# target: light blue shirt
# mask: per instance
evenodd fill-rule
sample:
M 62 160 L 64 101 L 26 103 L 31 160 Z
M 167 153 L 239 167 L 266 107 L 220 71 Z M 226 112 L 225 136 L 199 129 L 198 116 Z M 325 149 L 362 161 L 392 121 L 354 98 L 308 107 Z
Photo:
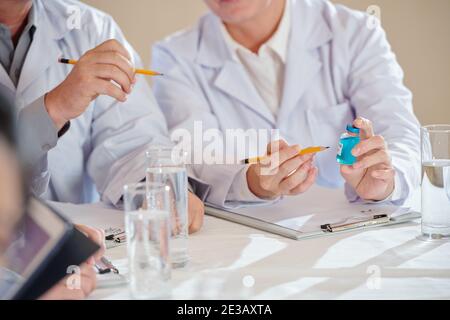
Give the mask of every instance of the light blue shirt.
M 32 6 L 28 16 L 28 20 L 26 25 L 20 36 L 16 46 L 13 43 L 9 27 L 3 24 L 0 24 L 0 62 L 3 67 L 8 73 L 14 84 L 17 85 L 26 55 L 32 42 L 37 25 L 37 20 L 34 6 Z

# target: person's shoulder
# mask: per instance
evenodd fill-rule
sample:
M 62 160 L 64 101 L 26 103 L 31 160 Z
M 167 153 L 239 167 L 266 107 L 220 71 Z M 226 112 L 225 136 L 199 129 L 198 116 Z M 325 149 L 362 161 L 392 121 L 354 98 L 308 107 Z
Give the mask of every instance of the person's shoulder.
M 172 55 L 177 55 L 186 59 L 190 60 L 195 59 L 198 52 L 200 42 L 202 33 L 205 23 L 207 23 L 210 18 L 210 14 L 206 14 L 200 18 L 194 26 L 178 31 L 155 43 L 153 47 L 154 52 L 163 51 L 168 53 Z
M 367 23 L 371 16 L 367 11 L 373 10 L 377 10 L 379 7 L 369 7 L 364 11 L 353 9 L 341 4 L 337 4 L 327 0 L 311 0 L 317 2 L 321 9 L 322 15 L 327 22 L 329 26 L 332 31 L 344 31 L 349 32 L 353 29 L 355 29 L 360 27 Z

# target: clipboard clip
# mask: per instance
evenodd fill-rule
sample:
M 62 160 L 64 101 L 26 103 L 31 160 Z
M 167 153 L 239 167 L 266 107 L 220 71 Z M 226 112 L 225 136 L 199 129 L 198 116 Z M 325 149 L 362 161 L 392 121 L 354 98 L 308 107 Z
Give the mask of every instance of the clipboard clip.
M 105 257 L 101 257 L 100 261 L 95 264 L 96 269 L 97 269 L 99 274 L 104 274 L 112 272 L 112 273 L 119 274 L 119 270 Z
M 334 232 L 344 231 L 354 229 L 366 227 L 375 225 L 388 223 L 390 221 L 390 217 L 386 214 L 377 214 L 379 215 L 374 215 L 371 219 L 354 222 L 350 223 L 340 224 L 325 224 L 320 227 L 322 231 L 331 233 Z

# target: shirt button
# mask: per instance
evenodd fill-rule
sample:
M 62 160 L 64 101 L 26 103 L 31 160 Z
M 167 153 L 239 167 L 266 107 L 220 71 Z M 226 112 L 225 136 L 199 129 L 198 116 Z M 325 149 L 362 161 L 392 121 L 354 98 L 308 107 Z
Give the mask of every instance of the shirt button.
M 48 144 L 44 144 L 42 147 L 42 150 L 46 152 L 50 150 L 51 148 L 52 147 Z

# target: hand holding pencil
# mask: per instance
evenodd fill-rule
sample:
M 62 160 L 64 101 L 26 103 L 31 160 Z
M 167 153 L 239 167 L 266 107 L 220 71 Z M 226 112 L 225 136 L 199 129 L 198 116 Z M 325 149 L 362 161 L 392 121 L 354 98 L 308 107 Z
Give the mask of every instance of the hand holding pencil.
M 51 91 L 46 94 L 45 99 L 45 105 L 50 117 L 59 131 L 67 122 L 79 116 L 84 112 L 91 102 L 101 95 L 106 95 L 111 97 L 120 102 L 126 102 L 128 95 L 133 91 L 133 86 L 136 82 L 136 73 L 145 71 L 134 69 L 129 52 L 116 40 L 108 40 L 91 50 L 85 53 L 76 63 L 73 68 L 64 81 Z M 76 62 L 66 59 L 59 62 L 72 63 Z
M 283 195 L 296 195 L 304 192 L 312 186 L 317 176 L 318 170 L 313 164 L 313 161 L 315 153 L 328 148 L 317 147 L 302 149 L 297 145 L 290 146 L 282 140 L 272 142 L 268 145 L 267 156 L 244 160 L 245 162 L 251 164 L 248 169 L 246 175 L 249 190 L 258 197 L 264 199 L 273 199 Z

